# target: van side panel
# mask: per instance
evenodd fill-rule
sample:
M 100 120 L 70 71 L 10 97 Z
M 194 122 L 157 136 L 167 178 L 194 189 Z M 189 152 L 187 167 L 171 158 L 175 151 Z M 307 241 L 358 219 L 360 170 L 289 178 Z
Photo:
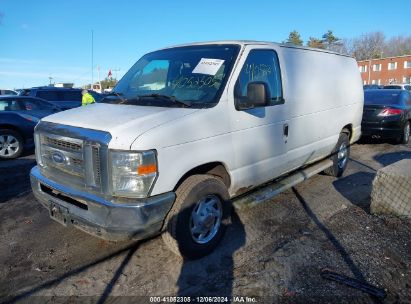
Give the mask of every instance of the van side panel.
M 354 131 L 353 140 L 359 139 L 363 104 L 363 93 L 361 79 L 355 60 L 349 57 L 318 51 L 284 47 L 282 53 L 282 68 L 286 76 L 284 80 L 284 95 L 286 100 L 289 120 L 289 136 L 287 144 L 288 158 L 293 169 L 325 157 L 331 153 L 337 143 L 340 132 L 344 126 L 351 125 Z

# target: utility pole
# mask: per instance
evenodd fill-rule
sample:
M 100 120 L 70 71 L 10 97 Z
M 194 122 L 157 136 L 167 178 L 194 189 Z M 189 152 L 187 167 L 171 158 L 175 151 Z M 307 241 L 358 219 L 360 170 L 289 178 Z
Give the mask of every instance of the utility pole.
M 115 78 L 118 82 L 117 73 L 117 72 L 121 70 L 120 68 L 116 68 L 111 70 L 114 72 L 115 72 Z
M 368 72 L 368 83 L 366 84 L 370 84 L 370 80 L 371 76 L 370 78 L 371 74 L 370 76 L 371 72 L 371 59 L 369 59 Z
M 94 46 L 93 35 L 93 30 L 91 30 L 91 88 L 93 87 L 94 79 L 94 49 L 93 51 Z

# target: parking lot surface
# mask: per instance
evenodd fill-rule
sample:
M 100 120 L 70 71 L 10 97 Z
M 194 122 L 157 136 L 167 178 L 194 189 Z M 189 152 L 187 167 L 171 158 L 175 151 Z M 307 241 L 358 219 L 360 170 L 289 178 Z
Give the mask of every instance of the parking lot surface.
M 140 242 L 111 243 L 91 236 L 73 228 L 66 228 L 50 219 L 47 211 L 34 198 L 31 192 L 28 173 L 35 162 L 33 154 L 16 160 L 0 161 L 0 261 L 2 268 L 0 275 L 0 302 L 27 302 L 39 299 L 43 302 L 59 300 L 63 302 L 90 299 L 93 304 L 112 300 L 117 296 L 135 296 L 124 301 L 150 300 L 138 296 L 254 296 L 261 302 L 307 303 L 332 302 L 375 302 L 376 300 L 359 290 L 322 278 L 320 274 L 324 268 L 371 284 L 387 290 L 387 302 L 411 302 L 411 221 L 389 216 L 374 216 L 369 213 L 371 185 L 377 169 L 403 159 L 411 159 L 411 145 L 395 145 L 384 142 L 367 142 L 352 146 L 350 163 L 343 177 L 338 179 L 320 174 L 283 193 L 269 202 L 248 210 L 237 211 L 220 245 L 214 253 L 198 261 L 184 261 L 168 250 L 160 237 Z

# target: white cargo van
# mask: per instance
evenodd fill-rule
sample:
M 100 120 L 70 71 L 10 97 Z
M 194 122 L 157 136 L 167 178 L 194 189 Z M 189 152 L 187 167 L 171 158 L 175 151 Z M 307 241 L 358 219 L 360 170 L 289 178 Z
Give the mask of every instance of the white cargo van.
M 127 238 L 141 239 L 164 231 L 163 237 L 172 250 L 187 258 L 198 258 L 212 251 L 221 239 L 231 209 L 230 202 L 237 197 L 259 186 L 321 161 L 328 160 L 326 172 L 339 177 L 345 169 L 349 155 L 350 144 L 359 139 L 363 104 L 362 84 L 356 61 L 352 58 L 327 51 L 272 43 L 245 41 L 220 41 L 215 42 L 190 44 L 162 49 L 143 56 L 125 75 L 110 94 L 100 103 L 55 114 L 42 119 L 35 131 L 37 166 L 31 170 L 31 182 L 35 196 L 49 211 L 51 217 L 64 225 L 73 225 L 96 236 L 113 240 Z

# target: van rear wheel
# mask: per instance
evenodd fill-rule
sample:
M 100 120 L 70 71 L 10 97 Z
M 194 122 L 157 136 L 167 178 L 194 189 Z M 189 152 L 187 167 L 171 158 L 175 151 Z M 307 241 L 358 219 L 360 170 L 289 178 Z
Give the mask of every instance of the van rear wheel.
M 324 170 L 324 173 L 331 176 L 338 177 L 342 176 L 346 168 L 348 161 L 350 153 L 349 138 L 347 133 L 340 133 L 338 141 L 336 146 L 332 154 L 331 159 L 334 164 L 330 167 Z
M 210 175 L 193 175 L 186 179 L 178 188 L 176 192 L 176 200 L 172 208 L 165 221 L 165 230 L 162 236 L 164 242 L 173 252 L 187 259 L 198 259 L 212 252 L 218 245 L 224 233 L 228 221 L 230 217 L 231 208 L 228 191 L 224 183 L 219 179 Z

